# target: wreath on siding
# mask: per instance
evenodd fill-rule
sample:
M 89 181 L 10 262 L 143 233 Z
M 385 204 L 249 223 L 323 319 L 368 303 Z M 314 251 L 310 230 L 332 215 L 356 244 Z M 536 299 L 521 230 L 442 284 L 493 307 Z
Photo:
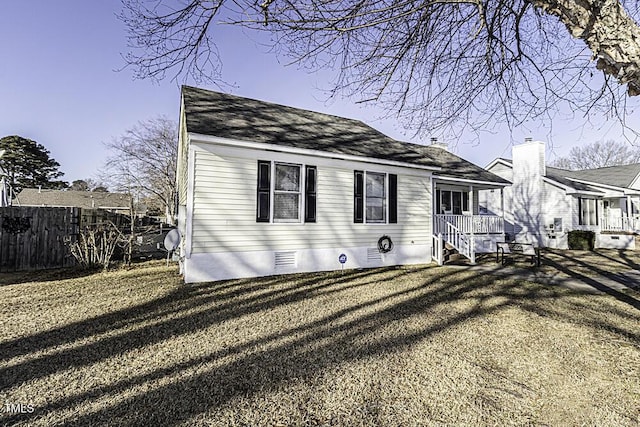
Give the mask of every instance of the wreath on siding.
M 388 235 L 383 235 L 378 241 L 378 249 L 380 253 L 386 253 L 390 252 L 393 248 L 394 247 L 393 243 L 391 239 Z

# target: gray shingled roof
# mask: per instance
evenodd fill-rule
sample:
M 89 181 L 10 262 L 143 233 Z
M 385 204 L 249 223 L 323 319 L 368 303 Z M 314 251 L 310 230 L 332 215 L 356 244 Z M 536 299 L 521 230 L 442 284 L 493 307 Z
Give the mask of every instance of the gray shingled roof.
M 630 187 L 633 182 L 640 172 L 640 163 L 634 164 L 619 166 L 615 166 L 584 170 L 576 171 L 569 171 L 570 173 L 569 177 L 571 178 L 613 186 L 626 188 Z
M 579 191 L 602 192 L 586 184 L 576 182 L 568 178 L 572 177 L 572 171 L 546 166 L 546 176 L 561 184 Z
M 272 144 L 289 147 L 322 151 L 332 153 L 381 159 L 429 167 L 438 167 L 443 169 L 437 175 L 458 178 L 471 179 L 507 185 L 507 181 L 443 149 L 398 141 L 385 135 L 360 121 L 217 92 L 186 86 L 182 86 L 187 132 L 243 141 Z
M 97 208 L 110 209 L 128 209 L 130 204 L 130 195 L 123 193 L 89 192 L 90 191 L 56 190 L 31 188 L 24 188 L 16 197 L 12 204 L 19 206 L 38 206 L 61 207 Z
M 591 191 L 602 192 L 589 185 L 574 180 L 586 181 L 590 183 L 614 186 L 624 188 L 629 188 L 640 172 L 640 164 L 629 164 L 631 165 L 615 166 L 575 171 L 548 166 L 546 166 L 546 176 L 561 184 L 580 191 Z M 512 164 L 512 159 L 507 159 L 501 158 L 502 160 Z

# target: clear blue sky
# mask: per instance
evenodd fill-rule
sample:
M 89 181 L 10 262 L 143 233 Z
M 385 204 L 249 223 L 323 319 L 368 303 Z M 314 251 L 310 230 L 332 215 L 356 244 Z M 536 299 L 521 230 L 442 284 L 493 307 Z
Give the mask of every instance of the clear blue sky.
M 178 120 L 179 82 L 165 81 L 159 84 L 133 79 L 130 70 L 116 71 L 124 65 L 120 55 L 126 52 L 126 30 L 116 16 L 121 7 L 119 0 L 24 0 L 16 1 L 4 0 L 0 17 L 0 137 L 15 134 L 35 140 L 45 146 L 59 163 L 67 181 L 95 177 L 108 153 L 102 144 L 120 135 L 139 121 L 162 115 Z M 224 79 L 234 86 L 226 90 L 235 94 L 342 116 L 359 119 L 397 139 L 413 140 L 402 132 L 401 126 L 390 120 L 376 120 L 381 114 L 373 107 L 356 106 L 349 98 L 326 102 L 321 88 L 329 88 L 329 73 L 310 73 L 281 65 L 275 57 L 237 29 L 228 28 L 221 31 L 218 43 L 224 63 Z M 566 154 L 571 146 L 606 138 L 621 139 L 620 129 L 615 123 L 592 119 L 592 125 L 584 125 L 584 119 L 578 117 L 572 121 L 554 123 L 553 129 L 533 123 L 528 129 L 516 129 L 511 135 L 506 129 L 480 135 L 479 140 L 471 137 L 457 141 L 453 152 L 482 166 L 499 156 L 510 156 L 510 145 L 528 136 L 543 140 L 552 139 L 555 152 L 549 156 Z

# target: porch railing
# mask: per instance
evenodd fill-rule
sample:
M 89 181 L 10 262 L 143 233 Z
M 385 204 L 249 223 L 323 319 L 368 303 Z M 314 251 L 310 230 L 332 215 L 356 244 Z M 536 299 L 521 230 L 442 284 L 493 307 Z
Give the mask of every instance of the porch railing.
M 435 216 L 437 220 L 434 223 L 434 229 L 433 234 L 446 233 L 443 224 L 451 224 L 462 233 L 469 234 L 504 234 L 504 220 L 502 217 L 490 215 L 462 215 L 440 214 Z
M 602 217 L 600 220 L 600 225 L 601 231 L 617 231 L 636 232 L 640 232 L 640 217 Z
M 457 228 L 453 223 L 445 222 L 443 218 L 436 218 L 435 224 L 439 224 L 436 227 L 445 229 L 443 231 L 437 233 L 437 239 L 441 242 L 443 241 L 454 247 L 458 252 L 469 259 L 473 265 L 475 262 L 475 253 L 474 242 L 468 235 Z M 437 249 L 441 250 L 442 247 Z
M 444 242 L 442 234 L 432 235 L 432 259 L 436 261 L 438 265 L 443 265 L 444 261 Z

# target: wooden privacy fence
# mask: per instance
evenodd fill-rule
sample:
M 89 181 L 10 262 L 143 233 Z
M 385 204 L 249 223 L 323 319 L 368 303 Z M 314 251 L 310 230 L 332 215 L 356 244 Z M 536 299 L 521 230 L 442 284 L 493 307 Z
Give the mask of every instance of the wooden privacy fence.
M 76 240 L 79 230 L 81 217 L 79 208 L 39 207 L 21 207 L 13 206 L 0 208 L 0 272 L 18 271 L 64 267 L 75 265 L 75 260 L 71 255 L 68 248 L 68 242 Z

